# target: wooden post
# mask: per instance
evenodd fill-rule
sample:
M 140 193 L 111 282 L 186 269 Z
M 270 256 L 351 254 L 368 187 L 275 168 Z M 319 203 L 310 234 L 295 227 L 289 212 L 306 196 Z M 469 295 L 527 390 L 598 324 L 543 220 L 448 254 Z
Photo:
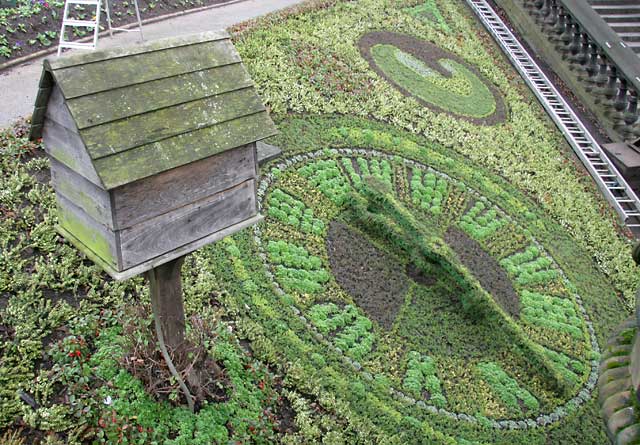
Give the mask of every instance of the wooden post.
M 150 294 L 154 315 L 158 320 L 160 324 L 166 345 L 173 351 L 177 350 L 184 342 L 185 338 L 185 319 L 181 279 L 181 270 L 185 257 L 183 256 L 169 262 L 154 268 L 147 272 L 150 286 Z

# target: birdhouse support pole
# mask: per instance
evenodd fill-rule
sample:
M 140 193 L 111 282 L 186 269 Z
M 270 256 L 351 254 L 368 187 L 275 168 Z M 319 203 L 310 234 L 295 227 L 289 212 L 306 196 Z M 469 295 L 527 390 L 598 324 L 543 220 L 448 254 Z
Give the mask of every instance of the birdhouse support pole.
M 154 316 L 158 320 L 161 327 L 165 344 L 173 351 L 177 350 L 183 343 L 185 339 L 185 318 L 183 300 L 181 277 L 181 270 L 184 260 L 184 256 L 149 270 L 148 275 L 150 287 L 150 294 Z
M 152 269 L 147 273 L 150 285 L 150 294 L 155 326 L 161 352 L 170 371 L 177 381 L 186 399 L 190 411 L 194 413 L 194 405 L 193 398 L 184 381 L 176 369 L 166 348 L 167 344 L 174 352 L 183 345 L 185 338 L 185 321 L 181 280 L 181 270 L 185 257 L 183 256 Z

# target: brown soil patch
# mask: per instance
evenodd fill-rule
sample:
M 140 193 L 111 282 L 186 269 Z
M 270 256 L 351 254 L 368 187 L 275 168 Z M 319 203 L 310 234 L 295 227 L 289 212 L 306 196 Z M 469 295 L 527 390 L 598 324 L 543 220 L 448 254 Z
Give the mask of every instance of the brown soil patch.
M 339 285 L 352 296 L 357 305 L 373 320 L 386 329 L 391 328 L 398 312 L 404 302 L 404 298 L 409 286 L 408 280 L 404 272 L 404 268 L 395 258 L 379 249 L 363 236 L 343 223 L 335 220 L 330 223 L 326 242 L 329 259 L 333 274 Z
M 506 107 L 498 90 L 474 67 L 458 56 L 426 41 L 407 35 L 383 31 L 365 34 L 360 40 L 358 44 L 362 57 L 368 61 L 370 66 L 375 72 L 397 88 L 403 95 L 413 98 L 426 107 L 440 113 L 445 113 L 456 118 L 464 119 L 478 125 L 495 125 L 506 120 Z M 481 79 L 493 95 L 496 105 L 496 110 L 492 115 L 485 118 L 475 118 L 454 113 L 436 106 L 415 96 L 387 76 L 377 65 L 373 59 L 370 49 L 377 44 L 390 44 L 428 64 L 430 68 L 449 78 L 453 75 L 434 61 L 444 58 L 451 59 L 464 66 Z
M 520 310 L 520 300 L 506 272 L 493 257 L 483 250 L 479 243 L 471 238 L 464 232 L 454 227 L 450 227 L 445 234 L 444 238 L 447 243 L 456 253 L 461 262 L 470 270 L 486 291 L 492 295 L 495 300 L 502 308 L 506 312 L 515 318 L 518 318 Z

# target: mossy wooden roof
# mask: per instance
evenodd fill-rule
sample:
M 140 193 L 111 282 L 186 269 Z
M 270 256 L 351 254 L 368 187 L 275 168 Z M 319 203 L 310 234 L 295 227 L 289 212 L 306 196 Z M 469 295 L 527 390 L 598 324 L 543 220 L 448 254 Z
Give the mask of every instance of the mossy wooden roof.
M 209 32 L 204 34 L 160 40 L 137 46 L 89 53 L 45 61 L 32 121 L 31 139 L 41 138 L 48 102 L 54 85 L 58 86 L 96 171 L 107 190 L 274 135 L 276 130 L 255 90 L 254 85 L 226 32 Z

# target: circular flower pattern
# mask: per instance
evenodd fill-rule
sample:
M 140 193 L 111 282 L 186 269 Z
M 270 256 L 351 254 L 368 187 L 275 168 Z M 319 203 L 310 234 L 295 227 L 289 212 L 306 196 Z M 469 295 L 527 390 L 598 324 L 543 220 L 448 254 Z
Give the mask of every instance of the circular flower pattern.
M 509 214 L 460 180 L 419 162 L 374 150 L 352 149 L 331 149 L 294 156 L 280 162 L 260 183 L 258 191 L 266 223 L 254 229 L 267 273 L 312 334 L 339 353 L 343 360 L 367 378 L 383 374 L 394 383 L 394 395 L 425 410 L 469 422 L 490 422 L 495 428 L 529 428 L 552 423 L 589 399 L 595 385 L 599 351 L 594 331 L 575 287 L 543 246 Z M 381 370 L 380 363 L 397 363 Z

